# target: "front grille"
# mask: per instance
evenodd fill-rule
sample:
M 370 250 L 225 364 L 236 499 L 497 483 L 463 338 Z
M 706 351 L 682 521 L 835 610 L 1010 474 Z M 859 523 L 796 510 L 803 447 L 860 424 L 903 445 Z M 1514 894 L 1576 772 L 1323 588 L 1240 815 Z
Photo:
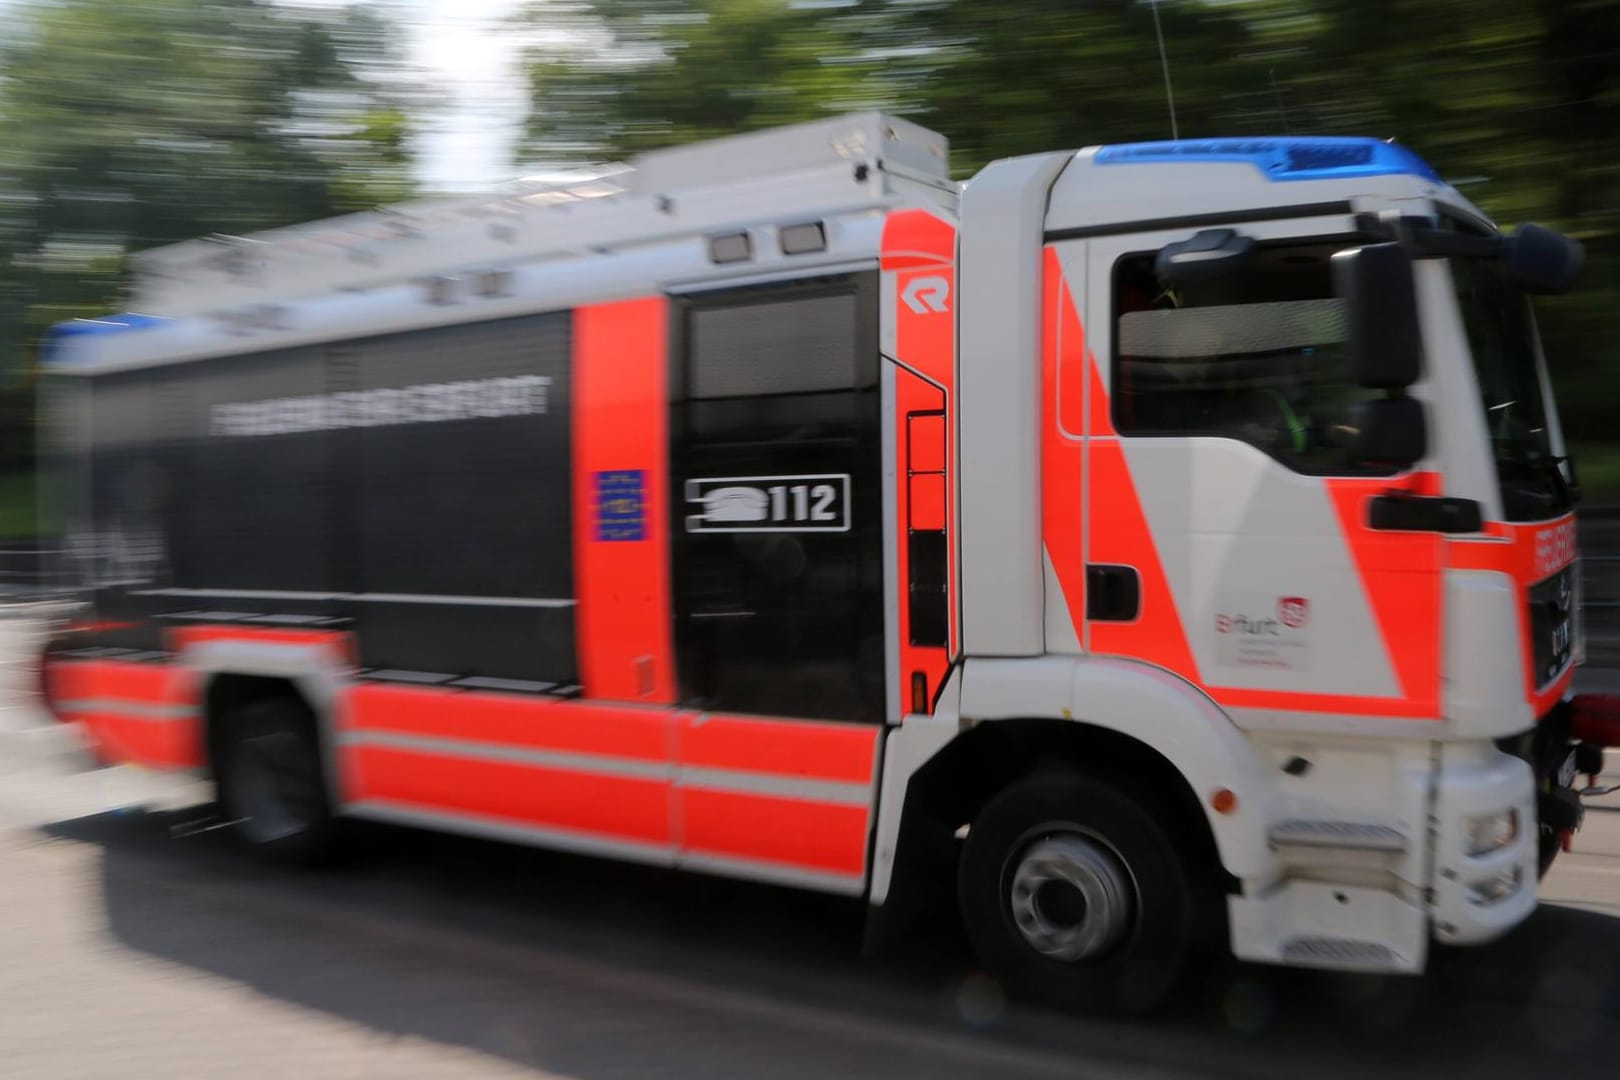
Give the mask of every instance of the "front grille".
M 1567 667 L 1572 655 L 1575 607 L 1574 569 L 1573 564 L 1528 589 L 1527 593 L 1533 660 L 1538 688 L 1551 682 Z

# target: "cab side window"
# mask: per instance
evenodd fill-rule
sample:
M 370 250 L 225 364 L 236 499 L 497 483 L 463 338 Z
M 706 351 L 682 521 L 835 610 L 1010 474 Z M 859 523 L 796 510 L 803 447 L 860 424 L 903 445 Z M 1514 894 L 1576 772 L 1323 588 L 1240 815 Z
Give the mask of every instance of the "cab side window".
M 1352 466 L 1349 453 L 1355 433 L 1356 405 L 1374 395 L 1353 380 L 1345 352 L 1346 322 L 1343 302 L 1334 295 L 1330 259 L 1338 244 L 1260 247 L 1242 269 L 1213 281 L 1172 288 L 1161 286 L 1153 270 L 1154 251 L 1125 256 L 1115 265 L 1113 414 L 1116 428 L 1124 436 L 1217 436 L 1247 442 L 1299 472 L 1322 474 L 1367 471 Z

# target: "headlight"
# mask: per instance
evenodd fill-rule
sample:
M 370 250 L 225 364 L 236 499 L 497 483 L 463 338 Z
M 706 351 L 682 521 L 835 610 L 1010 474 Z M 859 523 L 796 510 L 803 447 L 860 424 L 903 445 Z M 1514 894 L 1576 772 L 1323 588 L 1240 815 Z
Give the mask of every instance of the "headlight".
M 1489 905 L 1504 899 L 1517 891 L 1523 882 L 1523 871 L 1521 866 L 1515 865 L 1491 877 L 1471 883 L 1468 888 L 1468 897 L 1473 904 L 1481 906 Z
M 1516 807 L 1504 811 L 1468 818 L 1465 823 L 1466 834 L 1465 839 L 1466 853 L 1472 858 L 1498 850 L 1515 842 L 1519 834 L 1519 816 Z

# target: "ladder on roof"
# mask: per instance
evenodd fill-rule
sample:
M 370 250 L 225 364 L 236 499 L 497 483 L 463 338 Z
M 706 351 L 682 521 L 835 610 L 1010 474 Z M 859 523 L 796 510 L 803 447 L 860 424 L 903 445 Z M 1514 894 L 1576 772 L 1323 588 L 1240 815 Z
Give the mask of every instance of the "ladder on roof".
M 216 236 L 137 253 L 131 310 L 173 317 L 219 312 L 339 291 L 357 291 L 429 275 L 490 269 L 550 258 L 578 257 L 633 243 L 646 243 L 736 226 L 852 211 L 892 200 L 896 180 L 949 189 L 948 141 L 936 132 L 885 113 L 862 113 L 710 140 L 651 152 L 570 181 L 518 182 L 490 194 L 425 200 L 244 236 Z

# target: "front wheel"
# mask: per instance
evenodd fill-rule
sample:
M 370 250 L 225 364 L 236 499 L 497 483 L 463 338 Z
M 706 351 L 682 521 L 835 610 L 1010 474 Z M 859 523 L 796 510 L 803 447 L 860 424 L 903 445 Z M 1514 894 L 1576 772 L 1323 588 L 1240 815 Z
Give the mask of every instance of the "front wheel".
M 251 845 L 284 862 L 303 865 L 320 865 L 338 853 L 338 826 L 327 789 L 314 717 L 304 702 L 289 696 L 255 700 L 224 716 L 214 750 L 219 803 L 239 835 Z
M 1066 1008 L 1124 1015 L 1146 1013 L 1164 1005 L 1175 992 L 1192 956 L 1198 924 L 1189 872 L 1158 817 L 1111 785 L 1075 774 L 1063 773 L 1024 778 L 992 799 L 971 825 L 960 864 L 959 895 L 966 930 L 982 961 L 1010 992 Z

